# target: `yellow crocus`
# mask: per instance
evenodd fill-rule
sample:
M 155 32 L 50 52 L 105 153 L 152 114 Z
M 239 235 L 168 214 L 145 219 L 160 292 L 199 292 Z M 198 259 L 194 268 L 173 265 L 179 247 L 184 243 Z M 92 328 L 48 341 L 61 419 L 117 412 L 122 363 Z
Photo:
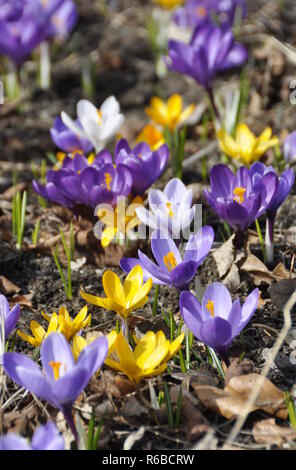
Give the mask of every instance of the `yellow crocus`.
M 55 312 L 50 318 L 48 326 L 47 331 L 37 322 L 33 320 L 30 322 L 30 326 L 33 336 L 27 334 L 18 330 L 17 333 L 22 339 L 30 344 L 34 347 L 39 347 L 42 342 L 50 333 L 55 332 L 61 332 L 61 327 L 59 324 L 58 317 Z
M 87 306 L 83 307 L 74 319 L 71 318 L 67 310 L 64 306 L 61 306 L 59 310 L 58 321 L 60 330 L 62 334 L 66 337 L 67 341 L 71 341 L 79 332 L 90 324 L 91 320 L 91 316 L 90 313 L 87 317 Z M 46 313 L 42 312 L 43 317 L 48 321 L 51 321 L 52 316 L 47 315 Z M 56 315 L 55 313 L 52 315 Z
M 97 214 L 97 215 L 101 221 L 105 226 L 105 228 L 102 232 L 101 237 L 101 244 L 103 248 L 107 247 L 111 242 L 111 241 L 117 237 L 121 238 L 125 238 L 126 234 L 140 224 L 141 222 L 136 215 L 136 208 L 137 208 L 143 205 L 143 200 L 139 195 L 132 200 L 130 204 L 126 209 L 124 201 L 118 203 L 114 210 L 105 209 L 100 209 Z
M 279 141 L 277 137 L 272 137 L 272 129 L 268 126 L 259 137 L 256 137 L 250 130 L 245 123 L 238 124 L 236 129 L 235 138 L 228 134 L 224 129 L 220 129 L 217 134 L 221 149 L 226 155 L 237 160 L 245 165 L 249 165 L 260 159 L 268 149 L 273 147 L 278 144 Z
M 161 131 L 155 126 L 151 124 L 147 124 L 138 135 L 136 139 L 136 143 L 142 142 L 146 142 L 150 147 L 153 151 L 158 149 L 159 148 L 165 143 L 165 139 Z
M 146 114 L 157 124 L 172 131 L 173 131 L 186 123 L 190 117 L 194 112 L 197 107 L 193 104 L 183 109 L 183 101 L 182 97 L 178 94 L 174 94 L 166 101 L 164 101 L 158 97 L 152 97 L 150 102 L 150 106 L 146 108 Z
M 99 337 L 95 333 L 88 338 L 86 339 L 79 335 L 78 335 L 73 338 L 72 349 L 73 354 L 75 359 L 76 362 L 78 358 L 83 349 L 89 344 L 93 342 L 93 341 Z M 108 344 L 109 345 L 108 354 L 112 353 L 114 349 L 114 342 L 116 338 L 117 334 L 115 330 L 110 332 L 107 336 Z
M 105 365 L 123 373 L 128 377 L 130 381 L 136 384 L 142 379 L 160 374 L 167 368 L 167 363 L 179 350 L 184 337 L 184 333 L 178 336 L 172 343 L 167 340 L 162 330 L 155 333 L 149 330 L 141 339 L 135 338 L 136 344 L 134 351 L 131 349 L 122 332 L 118 334 L 113 330 L 112 345 L 113 351 L 109 355 L 105 361 Z
M 148 294 L 152 287 L 152 280 L 150 279 L 143 285 L 143 272 L 141 266 L 136 265 L 127 276 L 122 286 L 122 284 L 119 277 L 114 272 L 109 270 L 104 273 L 102 278 L 103 288 L 107 298 L 103 298 L 81 292 L 81 296 L 88 302 L 95 305 L 115 312 L 126 319 L 130 312 L 141 308 L 148 300 Z
M 185 0 L 154 0 L 154 2 L 164 9 L 169 10 L 173 9 L 183 4 Z

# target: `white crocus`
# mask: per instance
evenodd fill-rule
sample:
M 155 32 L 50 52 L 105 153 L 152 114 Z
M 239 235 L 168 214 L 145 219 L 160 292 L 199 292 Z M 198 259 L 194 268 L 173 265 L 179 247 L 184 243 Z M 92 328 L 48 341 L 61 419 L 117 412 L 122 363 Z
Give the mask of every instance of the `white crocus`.
M 124 116 L 120 112 L 120 107 L 119 103 L 113 95 L 104 101 L 100 109 L 97 109 L 92 103 L 87 100 L 80 100 L 77 105 L 77 117 L 81 125 L 81 127 L 65 112 L 61 112 L 61 119 L 66 126 L 77 135 L 87 138 L 93 145 L 96 151 L 97 152 L 101 151 L 109 140 L 117 134 L 121 127 L 124 121 Z
M 149 210 L 143 207 L 137 208 L 136 211 L 138 218 L 147 226 L 149 226 L 153 231 L 159 228 L 167 232 L 175 239 L 180 239 L 183 231 L 189 227 L 194 217 L 195 211 L 195 207 L 192 207 L 192 190 L 187 190 L 185 186 L 180 179 L 174 178 L 168 182 L 163 191 L 155 189 L 151 189 L 148 194 Z

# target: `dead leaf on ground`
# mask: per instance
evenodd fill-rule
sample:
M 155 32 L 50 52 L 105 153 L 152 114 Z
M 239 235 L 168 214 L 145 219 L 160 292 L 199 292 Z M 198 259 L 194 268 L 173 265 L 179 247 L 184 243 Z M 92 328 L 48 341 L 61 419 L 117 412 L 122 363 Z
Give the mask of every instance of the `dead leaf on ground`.
M 274 418 L 270 418 L 256 422 L 253 427 L 253 433 L 254 439 L 257 443 L 271 445 L 276 445 L 279 447 L 285 442 L 290 442 L 296 440 L 296 430 L 290 428 L 277 425 Z
M 32 303 L 31 301 L 33 297 L 33 293 L 29 293 L 31 294 L 23 295 L 16 295 L 11 298 L 11 302 L 13 305 L 18 304 L 22 306 L 26 306 L 30 308 L 32 308 Z
M 19 287 L 11 281 L 4 276 L 2 276 L 4 275 L 0 276 L 0 291 L 5 295 L 17 294 L 18 293 L 21 291 L 21 288 Z
M 230 367 L 229 365 L 226 370 L 225 377 L 225 381 L 226 385 L 233 377 L 238 377 L 243 375 L 250 374 L 253 370 L 254 365 L 252 361 L 251 360 L 246 358 L 241 361 L 237 358 L 236 358 L 231 361 Z
M 208 408 L 220 414 L 226 418 L 231 419 L 240 416 L 243 412 L 247 401 L 251 393 L 257 385 L 261 375 L 253 373 L 232 378 L 225 387 L 224 390 L 209 386 L 204 386 L 193 384 L 192 386 L 196 394 L 202 403 Z M 262 387 L 250 411 L 262 410 L 281 419 L 286 419 L 288 415 L 285 400 L 284 393 L 273 384 L 266 378 L 264 378 Z
M 241 283 L 241 273 L 248 275 L 256 286 L 260 286 L 262 284 L 270 285 L 273 281 L 279 281 L 291 278 L 291 273 L 287 271 L 282 263 L 278 264 L 273 271 L 270 271 L 264 263 L 250 251 L 250 245 L 256 241 L 256 238 L 252 232 L 250 232 L 246 243 L 246 247 L 236 251 L 234 244 L 234 235 L 231 237 L 216 250 L 213 253 L 220 279 L 230 291 L 235 292 Z

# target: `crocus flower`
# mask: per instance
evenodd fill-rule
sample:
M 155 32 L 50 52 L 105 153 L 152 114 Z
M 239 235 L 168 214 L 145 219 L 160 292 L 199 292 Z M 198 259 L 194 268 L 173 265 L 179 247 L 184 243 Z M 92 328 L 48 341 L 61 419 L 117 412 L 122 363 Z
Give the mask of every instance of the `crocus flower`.
M 81 150 L 83 154 L 88 154 L 92 150 L 93 146 L 89 140 L 85 138 L 78 135 L 68 128 L 66 127 L 60 117 L 55 118 L 53 126 L 50 131 L 52 139 L 56 146 L 65 152 L 68 153 L 74 154 Z M 78 120 L 75 125 L 80 125 Z
M 278 209 L 286 199 L 291 191 L 294 183 L 295 175 L 293 169 L 287 169 L 278 177 L 275 170 L 272 166 L 266 166 L 260 162 L 255 162 L 250 169 L 250 174 L 254 188 L 257 184 L 260 187 L 262 179 L 265 175 L 270 174 L 275 175 L 277 179 L 277 188 L 266 209 L 267 216 L 266 223 L 266 233 L 265 237 L 266 255 L 266 260 L 269 264 L 273 262 L 273 254 L 274 248 L 273 239 L 274 223 L 276 215 Z
M 171 10 L 184 3 L 185 0 L 154 0 L 156 4 L 162 8 L 167 10 Z
M 171 132 L 172 131 L 186 124 L 190 123 L 194 112 L 196 108 L 196 105 L 192 104 L 184 109 L 183 108 L 183 102 L 182 98 L 179 94 L 175 94 L 170 97 L 166 102 L 159 98 L 155 96 L 151 98 L 150 102 L 150 106 L 146 108 L 145 112 L 154 122 L 164 128 L 168 128 Z
M 80 394 L 85 388 L 93 375 L 103 364 L 108 351 L 108 341 L 104 336 L 97 339 L 85 348 L 80 355 L 76 364 L 68 342 L 61 333 L 51 333 L 43 342 L 40 350 L 42 369 L 31 359 L 25 355 L 17 353 L 5 353 L 3 357 L 4 359 L 4 369 L 7 375 L 15 382 L 40 398 L 48 402 L 62 411 L 77 441 L 78 437 L 71 413 L 72 405 Z
M 21 16 L 23 9 L 23 1 L 21 0 L 0 0 L 0 20 L 11 21 L 16 20 Z
M 120 105 L 114 96 L 111 96 L 104 101 L 100 109 L 97 109 L 91 102 L 84 100 L 79 101 L 77 105 L 77 116 L 80 123 L 80 127 L 67 113 L 62 112 L 61 117 L 65 125 L 76 134 L 89 140 L 98 153 L 106 146 L 107 142 L 117 134 L 123 123 L 124 117 L 120 112 Z
M 194 217 L 195 209 L 192 205 L 192 190 L 187 190 L 183 182 L 177 178 L 173 178 L 168 182 L 163 191 L 154 189 L 150 190 L 148 195 L 149 205 L 149 211 L 143 207 L 136 209 L 137 216 L 144 224 L 155 230 L 159 228 L 163 230 L 167 230 L 170 235 L 175 239 L 180 239 L 183 230 L 187 229 Z
M 64 439 L 60 434 L 54 423 L 50 422 L 49 421 L 46 425 L 42 425 L 36 430 L 32 438 L 31 444 L 23 437 L 11 432 L 1 437 L 0 438 L 0 450 L 6 451 L 17 450 L 21 451 L 30 450 L 51 450 L 53 451 L 64 450 Z
M 128 207 L 125 207 L 125 198 L 119 200 L 117 205 L 113 210 L 104 207 L 100 207 L 96 214 L 100 220 L 95 227 L 95 235 L 100 238 L 102 247 L 105 248 L 115 239 L 121 240 L 125 240 L 126 236 L 130 238 L 131 236 L 131 231 L 141 223 L 136 214 L 136 208 L 143 206 L 143 200 L 140 196 L 136 196 L 131 202 Z
M 125 165 L 129 170 L 133 178 L 132 189 L 135 194 L 143 194 L 160 176 L 166 167 L 169 155 L 169 150 L 167 145 L 163 145 L 153 152 L 150 148 L 149 145 L 143 142 L 138 144 L 132 149 L 130 147 L 128 143 L 125 139 L 121 139 L 116 145 L 115 156 L 115 163 L 119 165 Z
M 248 165 L 260 159 L 265 154 L 268 149 L 277 145 L 279 141 L 277 137 L 272 137 L 272 131 L 270 127 L 267 127 L 258 138 L 251 132 L 246 124 L 242 123 L 237 125 L 235 139 L 224 131 L 224 129 L 220 129 L 217 134 L 222 151 L 228 156 L 235 159 L 244 164 Z
M 130 194 L 132 183 L 132 177 L 129 170 L 126 166 L 118 164 L 114 169 L 111 153 L 107 152 L 105 157 L 102 153 L 96 156 L 91 164 L 85 156 L 77 154 L 72 158 L 66 157 L 63 162 L 62 168 L 57 171 L 53 170 L 48 171 L 46 176 L 47 180 L 46 185 L 42 185 L 33 180 L 33 188 L 40 196 L 57 203 L 73 209 L 77 205 L 81 204 L 90 207 L 94 208 L 99 204 L 103 203 L 115 205 L 119 196 L 126 196 Z
M 145 378 L 161 374 L 167 368 L 167 363 L 179 350 L 184 337 L 184 333 L 181 334 L 172 342 L 166 339 L 165 335 L 161 330 L 156 333 L 149 331 L 140 339 L 135 338 L 136 346 L 133 352 L 122 332 L 113 335 L 113 341 L 109 347 L 110 354 L 104 363 L 113 369 L 124 373 L 128 377 L 130 381 L 136 384 L 141 380 Z
M 0 365 L 2 360 L 2 355 L 5 350 L 5 343 L 9 335 L 15 327 L 19 319 L 20 315 L 20 305 L 15 305 L 11 310 L 8 302 L 4 295 L 0 295 Z
M 0 27 L 1 31 L 0 42 L 0 54 L 7 56 L 14 62 L 17 67 L 20 67 L 30 54 L 34 48 L 42 42 L 45 36 L 46 26 L 46 22 L 43 18 L 38 21 L 31 15 L 27 14 L 24 8 L 22 15 L 13 21 L 5 21 L 0 19 Z
M 246 4 L 245 0 L 187 0 L 184 6 L 177 9 L 174 16 L 174 20 L 180 27 L 195 27 L 207 20 L 216 17 L 220 23 L 227 23 L 232 25 L 235 18 L 236 12 L 240 8 L 241 17 L 245 16 L 246 12 Z
M 73 355 L 76 361 L 83 350 L 86 346 L 90 344 L 97 339 L 98 335 L 95 334 L 91 335 L 86 339 L 84 338 L 80 335 L 78 335 L 73 338 L 72 349 Z M 116 330 L 112 330 L 106 337 L 108 341 L 108 355 L 112 353 L 113 348 L 114 340 L 117 335 Z
M 78 18 L 78 14 L 76 4 L 71 0 L 63 0 L 61 6 L 51 15 L 47 31 L 47 38 L 55 37 L 64 39 L 72 30 L 75 26 L 77 22 Z M 45 2 L 40 2 L 44 5 Z M 45 8 L 46 11 L 46 5 Z
M 87 315 L 88 311 L 87 306 L 83 307 L 73 320 L 64 306 L 61 306 L 59 310 L 58 318 L 59 331 L 65 336 L 68 341 L 70 341 L 80 332 L 85 328 L 90 325 L 91 319 L 91 314 Z M 46 320 L 50 323 L 52 319 L 56 314 L 50 316 L 42 312 L 42 314 Z
M 242 306 L 237 298 L 233 303 L 229 291 L 222 283 L 216 282 L 207 287 L 202 300 L 202 305 L 192 293 L 188 292 L 182 292 L 180 298 L 180 310 L 186 325 L 196 338 L 212 348 L 220 354 L 224 354 L 236 336 L 238 336 L 243 329 L 250 320 L 255 312 L 258 305 L 259 293 L 258 289 L 253 290 Z
M 251 177 L 250 170 L 246 167 L 240 167 L 235 175 L 226 165 L 218 164 L 213 167 L 210 173 L 210 190 L 204 190 L 204 197 L 221 219 L 226 220 L 236 233 L 236 242 L 239 247 L 243 241 L 243 233 L 249 225 L 250 225 L 266 210 L 274 195 L 277 189 L 277 175 L 270 173 L 263 176 L 259 184 L 254 185 Z
M 296 159 L 296 131 L 294 131 L 287 137 L 284 143 L 283 151 L 285 160 L 289 163 L 295 163 Z
M 217 26 L 209 22 L 204 22 L 195 29 L 189 44 L 173 40 L 169 41 L 169 52 L 166 61 L 168 69 L 190 76 L 206 89 L 211 96 L 212 92 L 212 84 L 213 80 L 217 74 L 231 68 L 241 66 L 247 60 L 247 52 L 244 46 L 235 42 L 234 36 L 228 25 Z
M 142 307 L 148 302 L 148 295 L 152 287 L 152 280 L 148 278 L 143 285 L 143 272 L 141 266 L 138 265 L 133 267 L 133 268 L 126 278 L 123 285 L 122 284 L 119 277 L 114 272 L 109 270 L 104 273 L 102 279 L 103 286 L 106 297 L 104 298 L 95 296 L 81 291 L 81 296 L 88 302 L 95 305 L 115 312 L 123 318 L 127 318 L 129 313 Z
M 185 249 L 183 260 L 179 251 L 174 241 L 167 233 L 160 230 L 154 231 L 151 236 L 151 247 L 156 263 L 152 262 L 140 249 L 138 252 L 139 259 L 135 258 L 123 258 L 120 263 L 121 268 L 126 272 L 130 272 L 136 265 L 140 265 L 143 270 L 144 280 L 151 278 L 154 284 L 159 284 L 173 286 L 180 291 L 188 289 L 188 285 L 195 275 L 198 268 L 205 258 L 210 250 L 214 239 L 214 232 L 211 226 L 205 226 L 195 234 L 190 237 Z
M 58 317 L 55 312 L 50 318 L 47 330 L 44 329 L 37 321 L 33 320 L 30 323 L 30 328 L 32 332 L 33 336 L 28 335 L 28 334 L 18 330 L 17 333 L 22 339 L 30 344 L 34 347 L 38 347 L 47 336 L 53 332 L 61 332 L 61 325 L 59 325 Z
M 147 124 L 138 135 L 136 139 L 137 142 L 145 142 L 149 145 L 152 150 L 156 150 L 160 147 L 165 143 L 165 140 L 163 135 L 161 131 L 155 126 L 151 124 Z

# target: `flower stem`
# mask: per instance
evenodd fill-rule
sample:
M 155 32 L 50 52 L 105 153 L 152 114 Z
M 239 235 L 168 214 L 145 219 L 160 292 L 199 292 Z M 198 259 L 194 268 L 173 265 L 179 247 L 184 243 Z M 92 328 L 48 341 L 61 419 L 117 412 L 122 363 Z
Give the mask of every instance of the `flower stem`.
M 266 262 L 266 258 L 265 247 L 263 238 L 260 226 L 258 219 L 257 218 L 255 222 L 258 235 L 260 244 L 263 257 L 264 261 L 265 262 Z
M 67 407 L 62 410 L 66 421 L 74 437 L 77 444 L 78 446 L 79 440 L 79 436 L 73 419 L 71 406 L 70 408 Z
M 220 114 L 215 102 L 214 96 L 212 88 L 209 88 L 207 91 L 208 96 L 213 110 L 216 118 L 220 123 L 221 121 Z
M 267 217 L 266 222 L 265 244 L 266 263 L 268 264 L 272 264 L 274 260 L 274 240 L 273 236 L 274 228 L 274 219 L 270 217 Z
M 185 337 L 185 342 L 186 358 L 186 362 L 185 360 L 186 366 L 186 370 L 189 371 L 190 367 L 190 347 L 189 336 L 189 332 L 188 328 L 186 328 Z
M 129 332 L 128 317 L 125 317 L 123 321 L 124 330 L 124 334 L 125 338 L 129 345 Z
M 159 286 L 158 283 L 155 287 L 154 303 L 153 304 L 152 317 L 155 318 L 157 313 L 158 305 L 158 296 L 159 290 Z
M 51 67 L 50 50 L 50 46 L 48 41 L 45 41 L 41 43 L 40 48 L 40 85 L 42 89 L 47 90 L 50 88 L 51 80 Z

